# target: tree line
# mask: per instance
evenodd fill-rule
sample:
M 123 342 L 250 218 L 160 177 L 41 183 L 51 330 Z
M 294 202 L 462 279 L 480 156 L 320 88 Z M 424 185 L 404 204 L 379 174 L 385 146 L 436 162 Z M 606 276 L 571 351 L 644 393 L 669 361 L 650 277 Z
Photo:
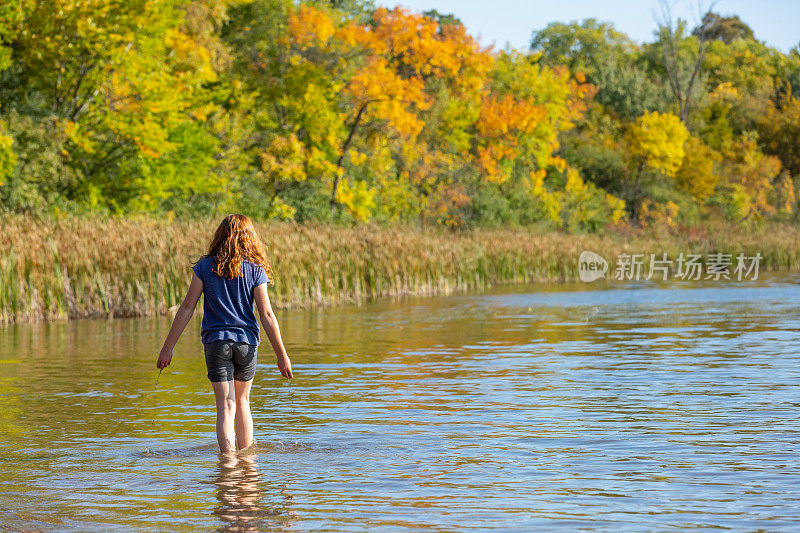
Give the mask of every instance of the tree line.
M 420 222 L 452 227 L 526 225 L 575 231 L 599 231 L 613 224 L 671 226 L 696 224 L 711 218 L 735 222 L 770 218 L 797 220 L 800 190 L 800 46 L 786 54 L 761 42 L 741 19 L 708 11 L 694 28 L 673 16 L 665 2 L 652 43 L 639 44 L 604 21 L 553 23 L 533 33 L 528 51 L 483 47 L 453 15 L 384 8 L 359 0 L 5 0 L 0 8 L 0 210 L 36 214 L 83 213 L 205 216 L 238 210 L 254 217 L 337 222 Z

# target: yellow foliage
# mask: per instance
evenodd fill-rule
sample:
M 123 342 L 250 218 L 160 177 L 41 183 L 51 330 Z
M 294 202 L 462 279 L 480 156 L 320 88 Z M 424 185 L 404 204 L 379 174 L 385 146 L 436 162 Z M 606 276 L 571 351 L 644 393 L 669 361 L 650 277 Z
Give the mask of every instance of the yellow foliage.
M 204 121 L 208 119 L 209 115 L 219 110 L 219 106 L 212 104 L 205 104 L 197 107 L 191 111 L 191 115 L 198 121 Z
M 579 172 L 573 168 L 567 168 L 567 177 L 564 189 L 567 194 L 577 196 L 587 191 L 587 186 L 580 176 Z
M 317 178 L 325 176 L 332 176 L 338 171 L 335 163 L 330 161 L 326 153 L 316 147 L 312 147 L 306 150 L 306 164 L 307 176 Z
M 680 168 L 684 157 L 684 143 L 689 136 L 689 132 L 679 118 L 671 113 L 646 112 L 629 127 L 628 137 L 632 153 L 641 158 L 645 165 L 651 169 L 671 177 L 675 175 Z
M 557 226 L 562 224 L 562 220 L 560 214 L 562 206 L 562 200 L 558 193 L 549 191 L 544 185 L 543 181 L 547 171 L 543 170 L 529 172 L 529 181 L 531 189 L 531 194 L 542 203 L 546 218 L 552 223 Z
M 268 183 L 273 184 L 279 180 L 292 181 L 304 181 L 306 177 L 305 165 L 306 155 L 304 146 L 293 133 L 292 134 L 288 136 L 276 137 L 261 155 L 261 168 Z
M 797 201 L 793 181 L 789 172 L 783 172 L 779 178 L 775 181 L 774 186 L 769 190 L 770 204 L 774 207 L 777 212 L 787 214 L 792 212 Z
M 607 193 L 605 195 L 605 201 L 610 211 L 610 220 L 613 224 L 619 222 L 625 218 L 627 214 L 625 209 L 626 205 L 624 200 Z
M 680 188 L 687 191 L 695 198 L 702 201 L 709 197 L 713 192 L 719 178 L 715 171 L 715 164 L 722 159 L 720 154 L 707 146 L 700 140 L 691 136 L 684 145 L 685 154 L 682 164 L 675 177 L 676 185 Z
M 354 166 L 362 166 L 366 162 L 368 157 L 367 154 L 358 151 L 353 149 L 349 149 L 348 154 L 350 163 Z
M 0 186 L 12 174 L 17 162 L 17 157 L 13 149 L 13 139 L 11 136 L 4 134 L 5 126 L 4 122 L 0 119 Z
M 566 181 L 563 193 L 560 193 L 564 207 L 561 217 L 567 228 L 577 228 L 590 224 L 596 224 L 600 221 L 615 223 L 621 220 L 625 216 L 624 201 L 603 191 L 590 182 L 584 182 L 578 170 L 572 167 L 566 167 Z
M 386 220 L 400 220 L 412 213 L 418 213 L 422 209 L 424 200 L 420 198 L 415 188 L 409 183 L 408 171 L 398 177 L 392 176 L 380 176 L 377 181 L 376 204 L 378 204 L 376 210 Z
M 340 203 L 346 206 L 355 219 L 361 221 L 367 221 L 370 217 L 371 211 L 375 206 L 375 198 L 376 190 L 363 181 L 356 179 L 352 185 L 346 180 L 341 180 L 337 189 L 336 200 Z
M 719 206 L 722 210 L 724 215 L 729 219 L 739 221 L 754 213 L 753 210 L 754 205 L 753 200 L 742 185 L 735 183 L 721 185 L 715 193 L 709 200 L 709 204 Z
M 95 152 L 95 145 L 92 141 L 90 135 L 75 122 L 68 120 L 63 122 L 63 129 L 68 138 L 87 154 L 91 154 Z
M 800 137 L 800 95 L 788 95 L 780 100 L 780 105 L 770 104 L 759 125 L 759 143 L 767 153 L 780 154 L 782 163 L 793 175 L 800 175 Z
M 331 90 L 317 83 L 308 83 L 301 98 L 286 99 L 286 106 L 292 108 L 299 118 L 306 137 L 307 144 L 324 148 L 332 152 L 338 150 L 341 142 L 340 135 L 343 128 L 343 118 L 340 112 L 332 106 L 332 99 Z
M 165 45 L 172 51 L 178 61 L 186 65 L 187 70 L 192 70 L 205 82 L 212 82 L 217 80 L 217 75 L 212 65 L 212 58 L 209 49 L 197 42 L 188 35 L 176 28 L 169 29 L 164 38 Z
M 492 84 L 484 92 L 476 125 L 475 151 L 476 161 L 488 181 L 502 183 L 508 179 L 517 164 L 544 168 L 551 165 L 560 170 L 565 169 L 565 163 L 552 155 L 558 146 L 558 133 L 574 126 L 574 121 L 581 116 L 586 107 L 586 101 L 595 90 L 592 86 L 572 77 L 565 68 L 549 68 L 530 62 L 524 54 L 503 52 L 495 58 L 492 75 Z
M 723 175 L 727 176 L 729 183 L 737 185 L 736 194 L 744 193 L 757 211 L 771 213 L 775 210 L 770 203 L 768 197 L 772 182 L 781 172 L 781 162 L 777 157 L 764 154 L 759 148 L 755 138 L 744 136 L 737 139 L 726 153 L 721 165 Z
M 364 67 L 360 68 L 351 79 L 347 89 L 350 95 L 354 98 L 357 108 L 366 105 L 368 115 L 388 121 L 399 133 L 409 136 L 415 136 L 422 130 L 424 123 L 415 111 L 429 108 L 432 101 L 425 91 L 424 81 L 418 78 L 403 78 L 392 69 L 385 58 L 373 55 Z
M 557 156 L 550 156 L 547 160 L 547 166 L 552 166 L 555 171 L 562 172 L 566 170 L 567 166 L 567 162 L 564 158 Z
M 717 85 L 717 87 L 709 94 L 709 98 L 713 101 L 717 100 L 721 100 L 725 101 L 739 99 L 741 95 L 739 90 L 729 82 L 724 82 Z
M 626 216 L 624 201 L 599 189 L 591 183 L 584 182 L 576 168 L 566 167 L 566 181 L 563 190 L 549 190 L 544 184 L 545 170 L 532 171 L 528 174 L 528 178 L 525 183 L 528 187 L 532 196 L 540 202 L 544 211 L 545 219 L 558 227 L 564 226 L 574 228 L 580 227 L 594 219 L 600 218 L 612 223 L 618 222 Z
M 296 209 L 282 201 L 280 198 L 276 197 L 270 207 L 271 212 L 270 215 L 276 217 L 281 220 L 291 220 L 294 216 L 296 212 Z

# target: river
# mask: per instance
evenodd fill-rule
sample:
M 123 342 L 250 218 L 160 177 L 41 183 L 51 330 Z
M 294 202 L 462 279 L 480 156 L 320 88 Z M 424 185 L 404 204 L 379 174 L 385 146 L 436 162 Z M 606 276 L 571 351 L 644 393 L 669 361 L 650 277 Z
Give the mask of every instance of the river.
M 198 318 L 193 319 L 156 387 L 155 359 L 170 323 L 168 318 L 95 320 L 1 327 L 0 338 L 0 529 L 35 531 L 407 531 L 578 529 L 629 531 L 704 528 L 786 530 L 800 527 L 800 277 L 782 273 L 751 282 L 524 285 L 498 287 L 486 293 L 378 301 L 358 306 L 277 312 L 296 377 L 291 382 L 281 379 L 265 337 L 251 399 L 258 445 L 234 457 L 219 458 L 214 433 L 213 395 L 205 374 Z

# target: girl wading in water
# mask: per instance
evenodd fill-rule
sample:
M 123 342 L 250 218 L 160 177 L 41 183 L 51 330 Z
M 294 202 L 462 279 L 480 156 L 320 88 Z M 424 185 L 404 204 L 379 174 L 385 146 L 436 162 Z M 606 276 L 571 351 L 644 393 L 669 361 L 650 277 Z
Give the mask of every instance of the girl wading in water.
M 201 334 L 208 374 L 215 396 L 217 417 L 216 432 L 221 453 L 234 451 L 234 433 L 238 449 L 245 449 L 253 444 L 253 424 L 250 410 L 249 395 L 256 368 L 258 346 L 260 342 L 260 330 L 253 311 L 254 301 L 258 309 L 260 319 L 275 353 L 281 376 L 292 378 L 291 364 L 283 344 L 277 320 L 272 310 L 267 291 L 267 284 L 273 284 L 271 267 L 263 244 L 256 233 L 251 221 L 244 215 L 234 214 L 226 217 L 219 226 L 209 245 L 208 253 L 199 259 L 193 267 L 193 276 L 187 295 L 176 313 L 169 333 L 159 355 L 157 366 L 161 370 L 170 364 L 174 347 L 193 314 L 201 294 L 205 293 Z

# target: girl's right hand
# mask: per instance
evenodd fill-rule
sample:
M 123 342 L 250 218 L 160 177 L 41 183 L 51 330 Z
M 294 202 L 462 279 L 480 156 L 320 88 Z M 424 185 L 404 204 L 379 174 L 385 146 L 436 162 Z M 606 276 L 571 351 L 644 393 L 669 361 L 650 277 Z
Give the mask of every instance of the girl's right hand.
M 163 347 L 157 361 L 157 368 L 162 369 L 166 367 L 170 364 L 172 357 L 172 350 L 167 350 Z
M 293 376 L 290 359 L 289 359 L 288 355 L 284 355 L 276 357 L 277 361 L 277 365 L 279 369 L 282 376 L 290 380 Z

